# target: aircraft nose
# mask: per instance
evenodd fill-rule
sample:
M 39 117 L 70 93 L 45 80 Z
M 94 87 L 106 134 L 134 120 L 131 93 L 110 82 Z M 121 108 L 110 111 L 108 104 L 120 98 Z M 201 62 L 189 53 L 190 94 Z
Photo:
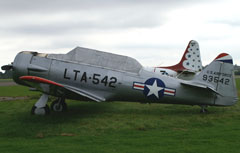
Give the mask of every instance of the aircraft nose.
M 14 60 L 12 67 L 13 67 L 13 79 L 16 83 L 21 84 L 26 84 L 18 78 L 22 77 L 20 76 L 24 76 L 28 75 L 28 70 L 27 68 L 29 64 L 31 61 L 33 55 L 32 52 L 22 52 L 18 53 Z

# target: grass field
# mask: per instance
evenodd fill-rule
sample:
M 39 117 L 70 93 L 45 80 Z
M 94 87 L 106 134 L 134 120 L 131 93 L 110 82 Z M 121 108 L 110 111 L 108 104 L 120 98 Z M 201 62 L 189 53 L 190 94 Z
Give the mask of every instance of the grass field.
M 14 81 L 12 79 L 0 79 L 0 82 L 5 82 Z
M 230 107 L 208 107 L 209 113 L 205 114 L 199 114 L 200 107 L 196 106 L 168 105 L 158 104 L 146 104 L 118 102 L 110 103 L 91 103 L 68 100 L 68 112 L 62 113 L 52 113 L 47 116 L 36 116 L 30 115 L 30 110 L 41 94 L 29 91 L 26 87 L 18 86 L 12 86 L 10 87 L 0 87 L 0 96 L 29 96 L 28 100 L 6 101 L 0 102 L 0 153 L 10 152 L 35 153 L 39 152 L 50 153 L 73 153 L 71 152 L 93 153 L 156 153 L 160 152 L 165 153 L 225 153 L 238 153 L 240 146 L 240 103 Z M 237 79 L 237 85 L 240 89 L 240 79 Z M 237 91 L 240 95 L 240 90 Z

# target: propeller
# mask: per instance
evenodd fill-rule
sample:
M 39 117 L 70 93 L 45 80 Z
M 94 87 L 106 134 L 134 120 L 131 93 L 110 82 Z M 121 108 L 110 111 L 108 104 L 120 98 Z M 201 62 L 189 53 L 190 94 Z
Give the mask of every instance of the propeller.
M 14 67 L 13 66 L 12 63 L 11 65 L 5 65 L 0 68 L 3 70 L 7 70 L 5 71 L 10 70 Z

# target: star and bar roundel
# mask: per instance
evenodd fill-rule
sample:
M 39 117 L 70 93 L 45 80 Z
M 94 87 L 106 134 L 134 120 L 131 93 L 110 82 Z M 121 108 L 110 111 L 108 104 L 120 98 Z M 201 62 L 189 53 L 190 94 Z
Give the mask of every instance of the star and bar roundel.
M 167 88 L 162 80 L 161 80 L 157 78 L 151 78 L 147 80 L 146 79 L 145 83 L 135 82 L 133 82 L 133 89 L 139 90 L 143 91 L 143 94 L 148 98 L 152 100 L 157 100 L 164 96 L 164 95 L 171 96 L 175 96 L 176 90 L 176 89 Z

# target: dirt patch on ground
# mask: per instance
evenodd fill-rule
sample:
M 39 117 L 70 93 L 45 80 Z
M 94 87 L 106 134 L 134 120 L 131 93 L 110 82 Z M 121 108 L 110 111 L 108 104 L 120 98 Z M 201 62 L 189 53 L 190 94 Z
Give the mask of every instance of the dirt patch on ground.
M 18 85 L 14 82 L 0 82 L 0 86 L 13 86 Z
M 19 100 L 29 99 L 27 98 L 29 97 L 0 97 L 0 102 L 5 101 Z

